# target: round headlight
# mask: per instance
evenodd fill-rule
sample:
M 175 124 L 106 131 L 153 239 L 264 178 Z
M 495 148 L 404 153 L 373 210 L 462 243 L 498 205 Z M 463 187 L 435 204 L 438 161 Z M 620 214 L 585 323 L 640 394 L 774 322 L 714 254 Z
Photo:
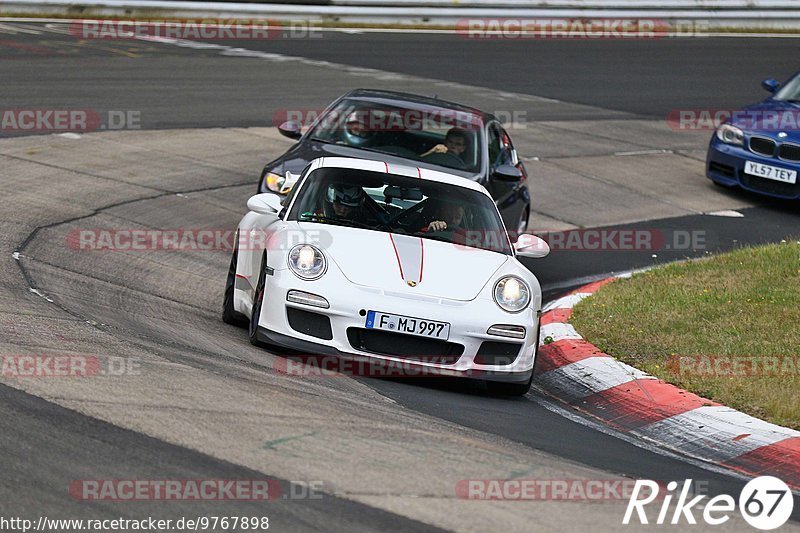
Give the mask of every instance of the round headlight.
M 743 145 L 744 141 L 744 135 L 742 130 L 729 124 L 723 124 L 716 130 L 716 135 L 719 140 L 725 143 L 735 145 Z
M 283 186 L 285 181 L 285 177 L 279 175 L 268 171 L 264 179 L 265 183 L 267 189 L 276 192 L 280 192 Z
M 306 280 L 312 280 L 320 278 L 325 272 L 327 266 L 324 254 L 317 248 L 311 245 L 305 244 L 295 245 L 289 252 L 288 264 L 291 271 L 300 278 Z
M 498 281 L 494 289 L 494 298 L 497 304 L 503 309 L 508 312 L 514 313 L 519 312 L 526 308 L 530 302 L 531 291 L 528 286 L 522 279 L 512 276 L 507 276 Z

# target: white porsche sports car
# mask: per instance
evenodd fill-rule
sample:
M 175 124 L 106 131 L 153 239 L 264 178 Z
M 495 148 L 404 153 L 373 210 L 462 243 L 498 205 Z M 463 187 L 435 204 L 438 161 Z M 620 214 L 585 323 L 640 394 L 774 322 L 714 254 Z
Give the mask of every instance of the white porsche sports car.
M 503 394 L 524 395 L 530 387 L 538 342 L 542 292 L 536 277 L 517 260 L 517 256 L 544 257 L 550 249 L 540 238 L 525 234 L 512 244 L 493 199 L 483 186 L 471 180 L 441 172 L 368 160 L 345 158 L 320 158 L 310 163 L 282 205 L 280 196 L 268 193 L 251 197 L 247 203 L 249 210 L 240 223 L 225 290 L 223 321 L 249 327 L 250 342 L 289 348 L 309 354 L 402 363 L 434 374 L 484 379 L 490 390 Z

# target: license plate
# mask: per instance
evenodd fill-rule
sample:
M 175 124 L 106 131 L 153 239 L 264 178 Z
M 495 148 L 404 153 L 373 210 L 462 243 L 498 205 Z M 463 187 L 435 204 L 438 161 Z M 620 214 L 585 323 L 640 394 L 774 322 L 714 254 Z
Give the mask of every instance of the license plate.
M 365 327 L 369 329 L 378 329 L 407 334 L 443 340 L 449 339 L 449 323 L 435 321 L 380 312 L 370 310 L 367 315 Z
M 746 161 L 744 172 L 748 174 L 764 178 L 792 184 L 796 183 L 797 177 L 797 171 L 786 169 L 749 161 Z

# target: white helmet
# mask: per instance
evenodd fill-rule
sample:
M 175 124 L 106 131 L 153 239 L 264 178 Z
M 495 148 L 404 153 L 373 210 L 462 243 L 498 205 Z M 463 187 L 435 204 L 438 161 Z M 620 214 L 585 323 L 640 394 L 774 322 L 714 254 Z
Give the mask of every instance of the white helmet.
M 356 185 L 350 185 L 338 183 L 328 185 L 326 193 L 326 201 L 325 210 L 327 215 L 330 215 L 329 207 L 335 203 L 352 208 L 358 208 L 364 203 L 365 194 L 362 188 Z

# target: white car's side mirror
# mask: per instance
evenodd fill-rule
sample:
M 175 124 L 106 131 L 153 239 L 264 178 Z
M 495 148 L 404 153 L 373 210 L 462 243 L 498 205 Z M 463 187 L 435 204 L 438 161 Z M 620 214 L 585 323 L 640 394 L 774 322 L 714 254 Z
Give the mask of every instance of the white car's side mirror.
M 282 208 L 281 201 L 281 197 L 275 194 L 269 193 L 263 193 L 252 196 L 247 202 L 247 207 L 252 211 L 261 214 L 277 214 Z
M 533 258 L 541 258 L 545 257 L 549 254 L 550 250 L 548 243 L 539 237 L 531 234 L 520 234 L 514 245 L 515 252 L 519 256 Z

